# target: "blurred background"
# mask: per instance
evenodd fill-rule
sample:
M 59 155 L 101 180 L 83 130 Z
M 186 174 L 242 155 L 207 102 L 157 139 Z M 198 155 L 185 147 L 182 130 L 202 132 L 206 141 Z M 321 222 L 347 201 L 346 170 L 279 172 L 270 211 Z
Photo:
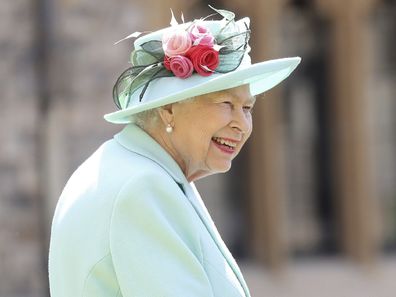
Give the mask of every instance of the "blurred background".
M 111 96 L 112 87 L 119 74 L 127 67 L 132 40 L 113 45 L 118 40 L 135 31 L 155 30 L 169 24 L 171 7 L 177 17 L 183 12 L 187 21 L 212 13 L 207 4 L 234 11 L 239 19 L 250 15 L 252 56 L 255 62 L 289 56 L 302 56 L 302 63 L 290 78 L 258 100 L 254 113 L 254 132 L 243 153 L 236 159 L 231 172 L 202 179 L 197 184 L 221 234 L 240 264 L 253 296 L 290 297 L 305 296 L 376 297 L 395 296 L 396 284 L 396 0 L 227 0 L 222 1 L 184 0 L 13 0 L 0 3 L 0 297 L 48 297 L 47 266 L 48 243 L 52 216 L 58 197 L 69 176 L 100 144 L 123 127 L 104 122 L 102 114 L 115 110 Z

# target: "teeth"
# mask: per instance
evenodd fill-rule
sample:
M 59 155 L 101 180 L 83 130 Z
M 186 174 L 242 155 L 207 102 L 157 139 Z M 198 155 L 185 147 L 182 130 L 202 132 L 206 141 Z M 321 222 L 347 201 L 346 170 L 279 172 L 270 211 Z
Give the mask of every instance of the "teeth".
M 236 147 L 236 143 L 220 138 L 216 137 L 213 137 L 214 140 L 219 143 L 223 145 L 226 145 L 230 147 L 234 148 Z

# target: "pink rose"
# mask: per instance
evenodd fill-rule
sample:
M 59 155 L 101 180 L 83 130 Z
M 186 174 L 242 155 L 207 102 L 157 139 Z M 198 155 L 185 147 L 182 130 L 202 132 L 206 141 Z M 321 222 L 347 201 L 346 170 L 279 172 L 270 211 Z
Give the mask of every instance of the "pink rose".
M 167 32 L 163 35 L 162 39 L 162 43 L 164 52 L 166 56 L 172 57 L 185 54 L 190 48 L 192 45 L 190 34 L 184 30 L 180 29 L 176 29 Z
M 210 31 L 205 27 L 201 25 L 197 24 L 194 24 L 190 29 L 190 31 L 189 31 L 191 39 L 193 43 L 193 45 L 204 45 L 211 46 L 211 48 L 214 44 L 214 38 Z
M 216 50 L 209 46 L 201 45 L 197 45 L 199 46 L 194 46 L 190 48 L 190 50 L 186 53 L 186 57 L 187 57 L 192 61 L 195 71 L 202 76 L 208 76 L 212 74 L 219 64 L 219 54 Z
M 167 70 L 171 71 L 170 64 L 171 58 L 165 55 L 164 58 L 164 66 Z
M 171 70 L 175 75 L 176 76 L 184 79 L 189 77 L 192 75 L 194 68 L 192 63 L 187 57 L 179 55 L 178 55 L 171 58 L 170 59 L 170 68 Z

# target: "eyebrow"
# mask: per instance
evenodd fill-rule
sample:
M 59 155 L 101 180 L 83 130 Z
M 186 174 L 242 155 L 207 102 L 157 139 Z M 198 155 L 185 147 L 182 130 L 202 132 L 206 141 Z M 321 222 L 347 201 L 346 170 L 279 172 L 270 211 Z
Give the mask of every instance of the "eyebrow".
M 249 96 L 247 99 L 247 103 L 255 104 L 256 100 L 256 96 Z M 226 93 L 230 95 L 232 97 L 239 100 L 240 98 L 241 97 L 235 96 L 236 95 L 230 93 L 226 90 L 223 92 Z M 217 96 L 214 98 L 218 98 Z
M 247 99 L 247 103 L 255 104 L 256 100 L 256 96 L 249 96 Z M 232 97 L 239 99 L 240 98 L 231 94 Z

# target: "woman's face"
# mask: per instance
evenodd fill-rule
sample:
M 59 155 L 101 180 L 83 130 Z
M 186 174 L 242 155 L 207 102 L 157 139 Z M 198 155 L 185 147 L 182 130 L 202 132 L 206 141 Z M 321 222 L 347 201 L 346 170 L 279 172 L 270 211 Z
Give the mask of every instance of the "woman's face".
M 168 150 L 181 167 L 188 180 L 192 181 L 211 174 L 228 171 L 230 169 L 232 161 L 237 155 L 252 132 L 252 117 L 251 112 L 256 98 L 251 96 L 248 84 L 235 88 L 203 95 L 197 97 L 193 100 L 178 103 L 171 105 L 172 115 L 171 125 L 173 126 L 173 132 L 169 134 Z

